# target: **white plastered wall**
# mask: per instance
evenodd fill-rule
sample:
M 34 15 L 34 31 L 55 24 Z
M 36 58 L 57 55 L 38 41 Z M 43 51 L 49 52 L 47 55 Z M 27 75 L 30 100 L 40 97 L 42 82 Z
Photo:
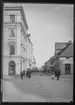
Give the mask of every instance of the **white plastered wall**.
M 65 64 L 69 63 L 70 65 L 71 63 L 71 74 L 73 74 L 73 58 L 65 59 L 67 58 L 60 58 L 60 64 L 61 74 L 65 74 Z

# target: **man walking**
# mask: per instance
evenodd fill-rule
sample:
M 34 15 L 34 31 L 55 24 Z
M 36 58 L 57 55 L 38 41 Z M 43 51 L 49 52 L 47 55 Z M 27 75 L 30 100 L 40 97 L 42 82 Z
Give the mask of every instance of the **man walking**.
M 20 75 L 20 76 L 23 81 L 23 72 L 21 70 Z
M 29 80 L 31 76 L 31 71 L 29 69 L 28 74 Z
M 60 72 L 59 67 L 55 72 L 55 74 L 57 78 L 57 80 L 59 80 Z
M 23 76 L 25 76 L 25 70 L 23 70 Z
M 26 72 L 26 77 L 28 77 L 28 69 Z

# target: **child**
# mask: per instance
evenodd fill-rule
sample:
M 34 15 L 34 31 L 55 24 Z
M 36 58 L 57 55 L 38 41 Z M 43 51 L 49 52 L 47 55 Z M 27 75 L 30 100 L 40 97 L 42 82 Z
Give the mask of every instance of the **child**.
M 52 79 L 54 79 L 54 75 L 52 73 Z

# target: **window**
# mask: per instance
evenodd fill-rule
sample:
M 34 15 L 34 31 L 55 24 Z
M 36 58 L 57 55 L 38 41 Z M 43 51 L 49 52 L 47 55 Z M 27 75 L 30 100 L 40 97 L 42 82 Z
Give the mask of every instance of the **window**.
M 11 37 L 15 37 L 15 35 L 14 30 L 11 30 L 11 34 L 10 35 Z
M 11 22 L 15 22 L 15 15 L 10 15 L 10 20 Z
M 15 45 L 11 44 L 10 47 L 10 55 L 14 55 L 15 53 Z
M 69 64 L 65 64 L 65 74 L 70 74 L 71 65 Z

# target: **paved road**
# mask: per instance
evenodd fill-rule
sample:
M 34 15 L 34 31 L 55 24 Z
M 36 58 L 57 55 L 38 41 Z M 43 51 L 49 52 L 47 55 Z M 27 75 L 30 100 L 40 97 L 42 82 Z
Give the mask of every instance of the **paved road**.
M 60 78 L 59 82 L 57 79 L 56 81 L 56 77 L 53 81 L 51 78 L 51 76 L 42 76 L 36 75 L 38 76 L 33 75 L 30 79 L 26 78 L 23 79 L 25 80 L 21 80 L 20 78 L 13 79 L 9 81 L 13 84 L 15 85 L 13 86 L 17 88 L 15 89 L 17 89 L 21 92 L 25 94 L 30 94 L 34 96 L 37 96 L 41 98 L 46 99 L 46 101 L 54 102 L 58 102 L 71 101 L 73 100 L 73 79 L 72 77 L 68 78 Z

